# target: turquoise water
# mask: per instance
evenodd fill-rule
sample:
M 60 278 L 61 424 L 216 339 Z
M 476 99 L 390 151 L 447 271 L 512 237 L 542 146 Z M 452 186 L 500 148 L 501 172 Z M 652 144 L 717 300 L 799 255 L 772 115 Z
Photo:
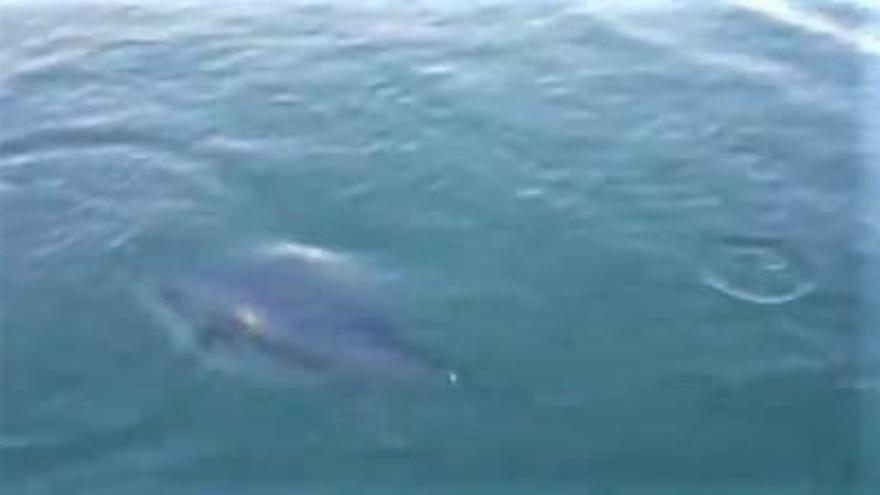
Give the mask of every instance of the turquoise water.
M 880 51 L 875 30 L 863 29 L 871 8 L 853 3 L 735 2 L 504 2 L 315 2 L 45 2 L 0 4 L 0 287 L 2 291 L 0 489 L 15 494 L 567 493 L 848 494 L 873 471 L 863 429 L 878 391 L 865 308 L 865 261 L 877 247 L 864 230 L 877 227 L 868 187 L 877 181 L 864 161 L 864 116 L 878 105 L 864 72 Z M 456 371 L 455 387 L 302 387 L 257 383 L 208 369 L 171 345 L 167 330 L 136 297 L 143 280 L 239 250 L 285 245 L 307 246 L 350 260 L 370 276 L 400 340 Z

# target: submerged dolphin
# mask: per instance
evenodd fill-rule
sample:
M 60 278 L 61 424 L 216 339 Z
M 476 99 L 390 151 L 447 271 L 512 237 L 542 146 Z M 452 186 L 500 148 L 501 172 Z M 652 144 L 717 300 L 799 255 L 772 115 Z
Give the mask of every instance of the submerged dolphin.
M 210 367 L 273 382 L 314 384 L 334 380 L 354 382 L 424 382 L 454 383 L 457 376 L 404 344 L 394 332 L 392 321 L 372 301 L 366 292 L 364 276 L 353 273 L 343 259 L 320 249 L 292 244 L 268 254 L 236 257 L 224 263 L 188 269 L 150 283 L 151 306 L 179 348 L 189 351 Z

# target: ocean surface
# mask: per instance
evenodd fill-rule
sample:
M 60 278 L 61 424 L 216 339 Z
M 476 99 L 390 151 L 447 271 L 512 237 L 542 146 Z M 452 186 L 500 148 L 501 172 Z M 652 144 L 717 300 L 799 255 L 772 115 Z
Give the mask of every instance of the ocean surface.
M 869 494 L 880 485 L 880 340 L 879 225 L 880 28 L 877 5 L 867 1 L 440 1 L 1 1 L 0 16 L 0 493 L 12 495 L 297 494 Z M 369 277 L 371 297 L 388 316 L 401 347 L 449 369 L 449 384 L 411 382 L 405 389 L 372 382 L 303 387 L 282 371 L 264 382 L 204 367 L 204 352 L 182 353 L 138 294 L 144 283 L 186 272 L 206 259 L 235 286 L 236 253 L 284 248 L 347 262 Z

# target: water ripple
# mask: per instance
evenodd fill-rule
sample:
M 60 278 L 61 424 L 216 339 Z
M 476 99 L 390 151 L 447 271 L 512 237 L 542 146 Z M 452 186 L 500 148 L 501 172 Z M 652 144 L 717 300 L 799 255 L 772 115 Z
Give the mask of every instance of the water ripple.
M 7 243 L 19 247 L 15 256 L 40 262 L 77 253 L 92 256 L 123 248 L 139 235 L 155 226 L 157 222 L 171 222 L 175 212 L 204 210 L 211 199 L 222 196 L 223 188 L 205 158 L 189 152 L 185 143 L 120 126 L 112 127 L 59 125 L 6 137 L 0 140 L 0 181 L 3 185 L 4 209 L 18 212 L 6 218 Z
M 719 240 L 712 253 L 707 270 L 703 273 L 703 280 L 706 285 L 733 298 L 757 304 L 779 304 L 794 301 L 814 291 L 817 286 L 810 263 L 800 252 L 780 238 L 756 236 L 731 236 Z

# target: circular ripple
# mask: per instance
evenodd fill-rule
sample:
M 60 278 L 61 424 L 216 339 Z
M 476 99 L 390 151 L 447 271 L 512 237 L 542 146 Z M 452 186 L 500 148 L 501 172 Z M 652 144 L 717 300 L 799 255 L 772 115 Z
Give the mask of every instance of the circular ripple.
M 719 239 L 712 252 L 708 267 L 703 274 L 703 280 L 706 285 L 726 295 L 736 299 L 758 304 L 780 304 L 796 300 L 816 289 L 816 283 L 812 268 L 806 259 L 797 249 L 780 238 L 767 236 L 733 236 Z
M 119 125 L 59 124 L 0 138 L 0 198 L 4 210 L 16 211 L 17 215 L 4 217 L 5 242 L 11 253 L 3 260 L 26 273 L 53 276 L 59 267 L 69 268 L 83 266 L 82 260 L 104 256 L 130 253 L 136 243 L 147 237 L 185 223 L 187 230 L 210 227 L 218 200 L 225 197 L 223 185 L 213 165 L 219 157 L 194 153 L 187 143 L 154 130 L 127 130 L 129 122 L 114 122 Z

